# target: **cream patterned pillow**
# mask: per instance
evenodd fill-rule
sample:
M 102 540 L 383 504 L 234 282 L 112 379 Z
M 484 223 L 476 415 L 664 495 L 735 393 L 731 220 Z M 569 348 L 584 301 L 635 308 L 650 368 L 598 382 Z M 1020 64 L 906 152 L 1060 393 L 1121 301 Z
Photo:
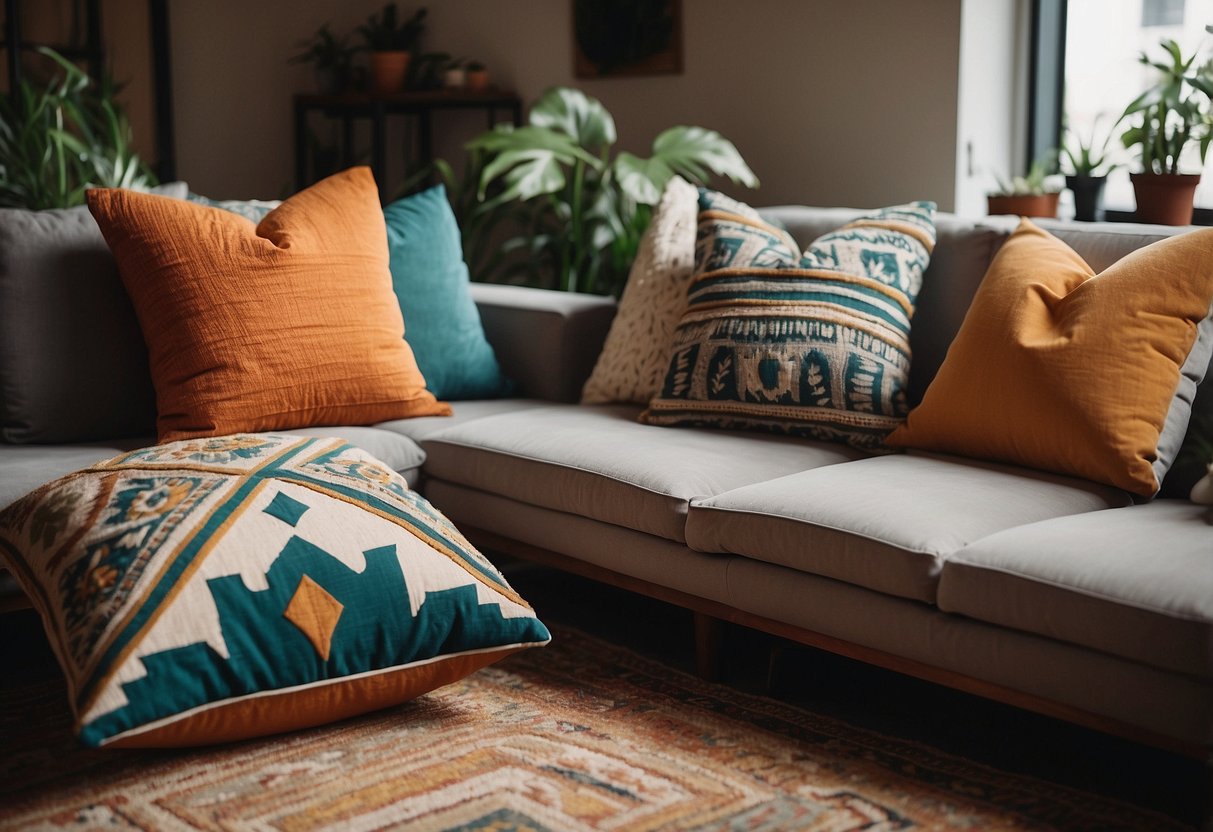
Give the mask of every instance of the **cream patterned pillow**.
M 698 189 L 676 176 L 670 180 L 641 242 L 614 320 L 596 365 L 583 390 L 581 403 L 631 402 L 645 404 L 660 391 L 667 366 L 672 337 L 687 303 L 687 287 L 692 273 L 698 204 Z
M 521 649 L 547 644 L 549 632 L 496 568 L 442 515 L 385 464 L 340 440 L 272 434 L 242 434 L 181 441 L 133 451 L 45 485 L 0 512 L 0 561 L 11 569 L 40 613 L 67 680 L 79 738 L 86 746 L 145 747 L 210 744 L 317 725 L 412 699 Z

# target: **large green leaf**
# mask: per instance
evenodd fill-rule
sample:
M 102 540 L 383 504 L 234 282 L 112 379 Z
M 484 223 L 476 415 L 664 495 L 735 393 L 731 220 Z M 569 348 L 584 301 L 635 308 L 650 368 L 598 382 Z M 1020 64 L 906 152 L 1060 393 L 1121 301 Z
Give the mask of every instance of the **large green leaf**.
M 611 115 L 599 101 L 576 89 L 557 86 L 545 92 L 532 108 L 528 120 L 532 126 L 555 131 L 569 137 L 581 147 L 597 154 L 614 144 L 617 138 L 615 123 Z
M 706 179 L 703 173 L 705 168 L 738 184 L 753 188 L 759 185 L 758 179 L 744 161 L 734 145 L 714 130 L 693 126 L 677 126 L 667 129 L 658 135 L 653 144 L 653 156 L 660 159 L 675 172 L 698 184 L 704 184 Z
M 525 201 L 541 195 L 555 193 L 564 187 L 566 179 L 562 166 L 555 154 L 542 150 L 525 151 L 521 150 L 503 154 L 486 168 L 481 181 L 482 194 L 491 178 L 490 174 L 495 174 L 494 165 L 506 158 L 501 168 L 504 187 L 500 193 L 484 203 L 487 209 L 515 200 Z
M 622 191 L 637 203 L 649 205 L 655 205 L 659 201 L 665 185 L 674 174 L 674 170 L 661 158 L 642 159 L 630 153 L 621 152 L 614 162 L 615 176 Z

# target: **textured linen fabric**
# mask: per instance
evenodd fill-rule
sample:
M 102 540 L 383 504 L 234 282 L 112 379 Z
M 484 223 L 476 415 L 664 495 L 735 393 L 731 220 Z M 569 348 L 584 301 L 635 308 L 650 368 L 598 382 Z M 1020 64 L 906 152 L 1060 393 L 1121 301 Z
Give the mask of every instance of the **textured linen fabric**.
M 501 575 L 450 523 L 382 462 L 338 439 L 314 439 L 275 434 L 239 434 L 177 442 L 133 451 L 48 484 L 0 513 L 0 554 L 42 614 L 45 628 L 65 674 L 80 740 L 86 745 L 155 746 L 211 744 L 319 724 L 408 700 L 520 649 L 547 643 L 549 632 Z
M 391 288 L 385 228 L 375 184 L 368 168 L 355 168 L 326 179 L 292 197 L 256 224 L 227 211 L 157 197 L 114 190 L 89 190 L 88 203 L 114 253 L 147 342 L 158 407 L 157 431 L 161 440 L 332 424 L 364 424 L 416 415 L 440 415 L 450 411 L 427 391 L 404 336 L 401 315 Z
M 1188 744 L 1213 742 L 1213 685 L 1209 681 L 1147 665 L 1077 645 L 945 613 L 923 603 L 877 593 L 850 584 L 759 561 L 734 558 L 728 569 L 730 607 L 885 653 L 892 663 L 904 658 L 971 679 L 989 682 L 1075 708 L 1082 712 L 1106 716 Z
M 428 388 L 438 398 L 453 400 L 483 399 L 507 394 L 513 386 L 503 375 L 491 346 L 487 341 L 477 308 L 470 294 L 468 269 L 464 264 L 460 231 L 443 187 L 439 185 L 389 204 L 384 210 L 388 239 L 392 285 L 403 313 L 407 338 Z
M 959 551 L 943 565 L 938 604 L 943 610 L 1085 646 L 1161 668 L 1213 679 L 1213 528 L 1207 508 L 1181 500 L 1157 500 L 1147 504 L 1043 521 L 994 534 Z
M 686 525 L 686 544 L 699 551 L 736 554 L 842 580 L 890 594 L 934 603 L 940 568 L 955 551 L 994 532 L 1043 519 L 1127 505 L 1130 498 L 1121 491 L 1076 479 L 1039 473 L 1020 468 L 928 455 L 913 454 L 875 457 L 812 470 L 762 482 L 691 502 Z
M 60 210 L 0 209 L 0 438 L 9 443 L 79 442 L 151 434 L 155 423 L 155 395 L 148 366 L 147 352 L 132 305 L 121 283 L 114 258 L 87 206 Z M 185 198 L 188 186 L 180 182 L 157 187 L 153 192 L 176 199 Z
M 892 447 L 924 449 L 1016 463 L 1111 484 L 1143 497 L 1154 496 L 1184 439 L 1195 393 L 1213 353 L 1213 229 L 1163 240 L 1133 252 L 1098 274 L 1064 243 L 1025 219 L 996 255 L 944 363 L 920 405 L 886 443 Z
M 814 241 L 801 256 L 792 237 L 760 219 L 720 208 L 715 194 L 701 192 L 695 272 L 688 290 L 688 304 L 676 332 L 663 388 L 640 418 L 648 424 L 710 426 L 767 431 L 847 443 L 859 448 L 879 451 L 884 436 L 901 422 L 908 409 L 906 392 L 910 362 L 910 319 L 935 240 L 933 202 L 892 207 L 864 216 Z
M 692 273 L 699 190 L 676 175 L 669 182 L 642 238 L 602 352 L 582 392 L 582 404 L 621 402 L 645 404 L 659 392 L 667 367 L 673 335 L 686 305 L 686 292 Z
M 741 433 L 725 435 L 717 431 L 666 431 L 637 423 L 635 405 L 572 406 L 565 405 L 478 419 L 423 439 L 427 476 L 479 489 L 524 502 L 611 523 L 682 542 L 689 501 L 794 472 L 856 459 L 861 452 L 844 446 Z

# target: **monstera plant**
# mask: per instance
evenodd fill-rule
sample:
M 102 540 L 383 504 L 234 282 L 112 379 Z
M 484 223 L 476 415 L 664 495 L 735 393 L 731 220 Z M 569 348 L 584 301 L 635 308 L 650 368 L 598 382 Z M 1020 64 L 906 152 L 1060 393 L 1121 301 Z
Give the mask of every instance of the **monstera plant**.
M 552 88 L 534 104 L 526 126 L 499 125 L 467 144 L 475 184 L 474 199 L 462 216 L 465 234 L 487 234 L 506 213 L 520 232 L 497 247 L 486 268 L 472 267 L 479 279 L 506 280 L 568 290 L 619 294 L 644 230 L 668 180 L 677 174 L 696 184 L 705 184 L 713 173 L 750 188 L 759 183 L 732 143 L 714 131 L 699 127 L 676 125 L 655 137 L 650 158 L 642 158 L 626 151 L 611 155 L 617 137 L 614 119 L 600 102 L 573 88 Z M 470 200 L 467 193 L 452 198 Z

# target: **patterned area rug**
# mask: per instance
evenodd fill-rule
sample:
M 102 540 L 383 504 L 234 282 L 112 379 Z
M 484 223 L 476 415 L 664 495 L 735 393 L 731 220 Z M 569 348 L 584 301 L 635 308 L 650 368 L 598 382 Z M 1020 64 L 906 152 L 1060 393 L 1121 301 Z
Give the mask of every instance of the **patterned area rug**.
M 174 752 L 85 750 L 74 745 L 62 684 L 45 680 L 0 690 L 0 829 L 494 830 L 830 830 L 1179 829 L 1174 820 L 1121 803 L 981 766 L 911 743 L 854 728 L 785 704 L 707 683 L 578 632 L 557 628 L 552 646 L 523 653 L 404 706 L 319 729 L 223 747 Z

